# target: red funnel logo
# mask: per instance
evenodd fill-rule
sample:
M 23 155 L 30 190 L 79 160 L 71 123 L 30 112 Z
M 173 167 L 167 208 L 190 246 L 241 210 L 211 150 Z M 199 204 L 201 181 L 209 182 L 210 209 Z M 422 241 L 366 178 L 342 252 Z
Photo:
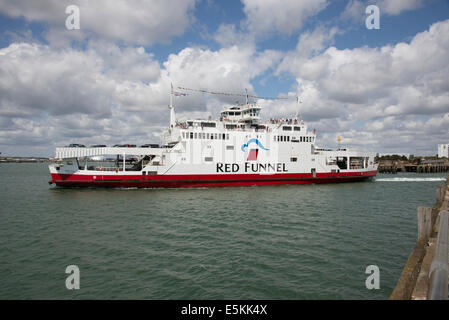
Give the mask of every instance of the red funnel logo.
M 247 161 L 256 161 L 257 159 L 258 153 L 258 149 L 250 149 L 247 159 Z

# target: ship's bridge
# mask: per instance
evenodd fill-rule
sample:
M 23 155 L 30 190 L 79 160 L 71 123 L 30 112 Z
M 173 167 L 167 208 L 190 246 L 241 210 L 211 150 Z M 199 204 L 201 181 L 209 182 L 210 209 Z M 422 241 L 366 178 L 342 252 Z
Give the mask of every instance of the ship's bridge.
M 220 121 L 235 122 L 253 123 L 257 123 L 260 119 L 260 112 L 261 108 L 254 104 L 248 104 L 244 105 L 239 105 L 226 108 L 221 112 Z

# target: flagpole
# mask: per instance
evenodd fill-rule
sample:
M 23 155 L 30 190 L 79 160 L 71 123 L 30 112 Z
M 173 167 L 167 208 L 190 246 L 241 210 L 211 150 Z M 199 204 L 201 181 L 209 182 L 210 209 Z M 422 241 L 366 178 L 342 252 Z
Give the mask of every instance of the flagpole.
M 175 112 L 173 106 L 173 86 L 171 82 L 170 99 L 170 107 L 169 105 L 170 113 L 170 127 L 173 128 L 175 127 L 175 121 L 176 123 L 175 116 Z
M 297 106 L 297 110 L 296 115 L 295 115 L 297 120 L 299 120 L 299 103 L 303 103 L 299 101 L 299 97 L 297 95 L 296 100 Z

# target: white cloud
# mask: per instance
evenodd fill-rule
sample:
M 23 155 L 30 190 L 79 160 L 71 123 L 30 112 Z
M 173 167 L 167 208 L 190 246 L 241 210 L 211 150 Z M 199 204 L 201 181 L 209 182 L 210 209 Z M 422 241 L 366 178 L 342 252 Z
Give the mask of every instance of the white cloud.
M 380 8 L 383 12 L 385 12 L 390 15 L 398 15 L 404 11 L 413 10 L 414 10 L 420 7 L 424 4 L 424 0 L 381 0 L 379 1 L 378 1 Z
M 363 21 L 366 19 L 366 15 L 365 11 L 366 7 L 369 4 L 362 2 L 364 1 L 356 0 L 349 0 L 342 14 L 341 15 L 341 19 L 344 20 L 350 20 Z
M 424 0 L 376 0 L 372 1 L 364 0 L 349 0 L 342 14 L 341 15 L 341 19 L 348 20 L 365 21 L 367 16 L 365 10 L 368 5 L 377 5 L 380 10 L 380 15 L 384 14 L 392 16 L 398 15 L 405 11 L 415 10 L 419 8 L 424 5 Z
M 278 68 L 278 72 L 289 72 L 296 77 L 298 82 L 302 85 L 306 83 L 320 91 L 323 97 L 343 104 L 354 105 L 369 105 L 377 101 L 382 101 L 384 105 L 375 108 L 382 107 L 386 114 L 426 114 L 439 113 L 449 110 L 448 90 L 449 84 L 446 76 L 449 72 L 447 61 L 449 61 L 449 20 L 433 24 L 427 31 L 418 34 L 408 43 L 399 43 L 393 46 L 388 45 L 380 48 L 370 48 L 366 47 L 340 50 L 334 47 L 330 47 L 323 52 L 315 53 L 310 57 L 304 56 L 304 52 L 310 52 L 310 47 L 302 46 L 302 41 L 307 35 L 301 37 L 296 51 L 288 53 Z M 315 35 L 312 39 L 327 39 L 323 36 Z M 321 47 L 319 42 L 312 47 Z
M 301 69 L 303 76 L 313 79 L 319 76 L 319 75 L 327 66 L 327 61 L 323 60 L 319 54 L 332 43 L 334 38 L 339 32 L 338 28 L 334 27 L 328 30 L 321 26 L 310 32 L 305 32 L 300 35 L 295 51 L 288 52 L 283 59 L 277 70 L 277 74 L 284 71 L 291 72 L 296 75 L 295 70 Z
M 236 26 L 232 24 L 221 24 L 213 38 L 218 43 L 223 47 L 227 47 L 235 45 L 248 46 L 254 46 L 254 39 L 253 35 L 236 30 Z
M 110 96 L 113 91 L 113 87 L 107 77 L 101 73 L 99 62 L 92 53 L 83 53 L 72 50 L 66 50 L 57 52 L 53 51 L 48 47 L 36 44 L 14 43 L 6 48 L 0 49 L 0 98 L 1 114 L 10 116 L 27 114 L 34 115 L 44 112 L 49 112 L 55 114 L 70 114 L 76 112 L 85 112 L 97 116 L 106 116 L 110 111 L 103 106 L 111 103 Z
M 277 73 L 288 72 L 297 79 L 297 91 L 291 94 L 297 94 L 304 103 L 300 105 L 302 115 L 325 134 L 323 143 L 335 144 L 336 135 L 343 135 L 345 143 L 361 147 L 368 145 L 374 149 L 388 151 L 405 150 L 416 154 L 413 148 L 417 147 L 420 152 L 432 153 L 436 144 L 448 139 L 449 131 L 446 127 L 449 116 L 449 65 L 449 20 L 433 24 L 427 31 L 419 33 L 408 43 L 403 42 L 378 48 L 365 47 L 341 50 L 331 46 L 324 50 L 326 43 L 332 43 L 332 32 L 323 29 L 304 34 L 300 37 L 296 50 L 287 53 L 277 69 Z M 291 116 L 297 108 L 293 102 L 279 109 L 284 116 Z
M 86 144 L 103 143 L 110 145 L 118 143 L 147 143 L 158 138 L 161 129 L 167 125 L 170 82 L 187 87 L 236 92 L 242 92 L 245 87 L 252 90 L 250 80 L 271 68 L 281 59 L 279 52 L 269 50 L 259 53 L 250 47 L 241 48 L 234 46 L 216 51 L 199 48 L 185 48 L 177 54 L 171 54 L 161 67 L 154 59 L 153 55 L 141 47 L 121 47 L 106 41 L 89 41 L 84 51 L 71 48 L 63 49 L 35 43 L 14 43 L 0 51 L 0 144 L 4 153 L 28 144 L 30 151 L 53 153 L 54 145 L 63 145 L 76 141 Z M 223 102 L 235 102 L 222 97 L 205 99 L 202 95 L 189 92 L 189 96 L 175 98 L 175 104 L 179 117 L 187 116 L 206 117 L 211 114 L 216 116 Z
M 295 0 L 286 0 L 282 1 L 272 0 L 242 0 L 244 7 L 244 11 L 247 17 L 247 23 L 250 31 L 259 34 L 276 31 L 283 33 L 290 34 L 301 29 L 306 19 L 315 15 L 325 8 L 327 4 L 327 0 L 305 0 L 301 1 Z
M 177 84 L 192 88 L 213 89 L 214 91 L 225 92 L 242 93 L 246 87 L 251 93 L 253 89 L 250 80 L 271 68 L 280 60 L 281 56 L 279 52 L 271 50 L 267 50 L 260 53 L 256 53 L 253 47 L 247 47 L 231 46 L 233 47 L 223 48 L 217 51 L 195 48 L 187 48 L 175 55 L 170 55 L 164 65 L 169 77 Z M 217 96 L 221 101 L 234 102 L 236 97 Z
M 137 0 L 133 1 L 119 0 L 112 1 L 104 0 L 89 1 L 85 0 L 44 0 L 40 1 L 14 0 L 2 0 L 0 4 L 0 12 L 13 17 L 23 17 L 30 21 L 44 22 L 49 24 L 50 28 L 47 39 L 61 44 L 65 40 L 75 37 L 94 35 L 104 39 L 117 40 L 127 43 L 147 45 L 157 42 L 169 42 L 170 37 L 180 35 L 189 27 L 192 18 L 191 13 L 195 5 L 195 0 Z M 80 9 L 80 22 L 81 30 L 65 30 L 65 21 L 68 16 L 65 12 L 67 5 L 77 5 Z

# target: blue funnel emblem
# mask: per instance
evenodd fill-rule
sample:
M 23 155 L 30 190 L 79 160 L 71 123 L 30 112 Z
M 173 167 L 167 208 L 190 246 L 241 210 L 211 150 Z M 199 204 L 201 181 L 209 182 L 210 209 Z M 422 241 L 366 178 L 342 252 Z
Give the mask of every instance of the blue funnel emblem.
M 265 148 L 258 139 L 253 138 L 251 139 L 247 142 L 248 143 L 242 145 L 241 148 L 241 150 L 245 152 L 245 149 L 249 147 L 248 146 L 252 143 L 254 143 L 262 149 L 265 150 L 270 150 L 266 148 Z

